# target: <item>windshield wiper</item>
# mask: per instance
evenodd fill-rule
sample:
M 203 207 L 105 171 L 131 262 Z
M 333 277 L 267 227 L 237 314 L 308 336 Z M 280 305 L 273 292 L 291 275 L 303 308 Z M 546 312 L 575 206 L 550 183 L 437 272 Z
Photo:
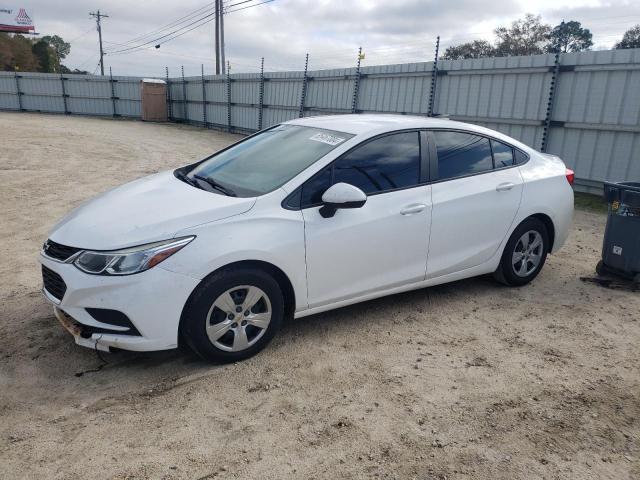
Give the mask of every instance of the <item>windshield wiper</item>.
M 213 179 L 196 174 L 194 174 L 193 177 L 208 184 L 213 188 L 219 191 L 228 196 L 234 197 L 237 196 L 235 192 L 228 188 L 223 186 L 214 180 Z
M 187 174 L 180 170 L 176 170 L 174 173 L 177 178 L 183 181 L 188 184 L 197 187 L 195 188 L 199 188 L 197 184 L 189 177 L 188 178 Z

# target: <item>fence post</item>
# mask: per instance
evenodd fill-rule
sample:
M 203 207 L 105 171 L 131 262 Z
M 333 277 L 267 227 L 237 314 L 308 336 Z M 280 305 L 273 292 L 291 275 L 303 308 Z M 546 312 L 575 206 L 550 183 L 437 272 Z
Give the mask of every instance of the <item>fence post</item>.
M 60 74 L 61 87 L 62 91 L 62 95 L 64 107 L 64 112 L 67 116 L 69 113 L 67 99 L 68 95 L 66 94 L 65 81 L 63 74 Z
M 358 54 L 354 86 L 352 102 L 351 113 L 357 113 L 357 107 L 359 90 L 360 76 L 360 70 L 362 55 L 362 47 L 359 47 Z
M 304 115 L 304 109 L 306 96 L 307 86 L 307 80 L 309 53 L 306 54 L 305 63 L 302 87 L 300 103 L 299 112 L 299 118 L 302 118 Z
M 230 62 L 227 62 L 226 78 L 227 92 L 227 129 L 230 133 L 232 129 L 231 118 L 231 90 L 230 67 Z
M 434 61 L 432 71 L 431 80 L 431 84 L 429 100 L 428 107 L 428 115 L 429 117 L 433 116 L 433 108 L 435 104 L 435 99 L 437 83 L 438 69 L 437 67 L 439 51 L 440 38 L 441 37 L 437 36 Z
M 204 74 L 204 67 L 202 63 L 201 65 L 201 69 L 202 91 L 202 97 L 203 119 L 203 126 L 204 128 L 208 128 L 207 117 L 207 113 L 206 90 L 206 86 Z
M 560 54 L 558 51 L 555 55 L 551 81 L 549 89 L 546 113 L 544 123 L 541 145 L 541 152 L 547 152 L 551 121 L 553 111 L 555 92 L 559 76 Z
M 182 66 L 181 69 L 182 79 L 183 101 L 183 120 L 186 121 L 188 120 L 187 103 L 187 94 L 186 83 L 184 75 L 184 66 Z
M 167 90 L 166 103 L 167 101 L 167 110 L 168 120 L 172 122 L 172 104 L 171 89 L 171 85 L 169 77 L 169 72 L 168 67 L 165 67 L 166 82 Z
M 14 76 L 17 96 L 19 109 L 21 111 L 26 111 L 23 107 L 22 100 L 22 92 L 20 91 L 19 78 L 17 72 L 14 72 Z
M 262 130 L 263 120 L 263 111 L 264 89 L 264 56 L 261 59 L 260 81 L 259 90 L 259 99 L 258 122 L 258 130 Z
M 112 113 L 114 118 L 118 116 L 116 108 L 116 101 L 118 98 L 115 94 L 115 89 L 114 82 L 112 74 L 112 69 L 110 65 L 109 70 L 109 79 L 111 92 L 112 108 Z

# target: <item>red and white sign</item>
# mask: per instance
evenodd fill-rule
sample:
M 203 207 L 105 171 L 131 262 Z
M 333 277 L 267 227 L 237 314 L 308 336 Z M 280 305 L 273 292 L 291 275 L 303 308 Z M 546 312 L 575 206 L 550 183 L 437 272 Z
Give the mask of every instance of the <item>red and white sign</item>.
M 28 14 L 25 8 L 19 7 L 13 8 L 0 5 L 0 31 L 6 32 L 25 33 L 33 33 L 35 29 L 34 23 L 31 15 Z

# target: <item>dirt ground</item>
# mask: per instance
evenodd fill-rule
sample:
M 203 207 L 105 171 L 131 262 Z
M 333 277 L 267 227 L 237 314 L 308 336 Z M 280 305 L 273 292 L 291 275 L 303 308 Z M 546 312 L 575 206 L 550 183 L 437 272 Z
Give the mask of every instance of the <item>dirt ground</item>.
M 539 277 L 529 286 L 513 290 L 496 284 L 489 278 L 478 278 L 376 300 L 288 323 L 266 351 L 241 364 L 209 366 L 187 352 L 102 354 L 105 362 L 90 350 L 78 347 L 54 319 L 51 308 L 42 297 L 38 251 L 53 223 L 78 203 L 126 180 L 188 163 L 235 140 L 235 136 L 186 126 L 151 124 L 132 121 L 0 112 L 1 251 L 0 263 L 0 478 L 73 479 L 381 478 L 386 479 L 625 479 L 640 478 L 640 294 L 583 283 L 578 277 L 592 274 L 598 260 L 605 215 L 578 209 L 568 245 L 550 259 Z

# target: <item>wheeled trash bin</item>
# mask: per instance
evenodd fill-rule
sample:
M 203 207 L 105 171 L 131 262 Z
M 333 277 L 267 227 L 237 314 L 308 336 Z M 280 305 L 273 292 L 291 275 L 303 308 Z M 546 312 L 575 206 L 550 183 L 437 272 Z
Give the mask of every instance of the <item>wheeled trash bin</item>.
M 620 275 L 631 279 L 640 284 L 640 182 L 604 182 L 604 193 L 605 199 L 608 203 L 608 215 L 602 250 L 602 260 L 597 264 L 597 274 L 610 273 Z

